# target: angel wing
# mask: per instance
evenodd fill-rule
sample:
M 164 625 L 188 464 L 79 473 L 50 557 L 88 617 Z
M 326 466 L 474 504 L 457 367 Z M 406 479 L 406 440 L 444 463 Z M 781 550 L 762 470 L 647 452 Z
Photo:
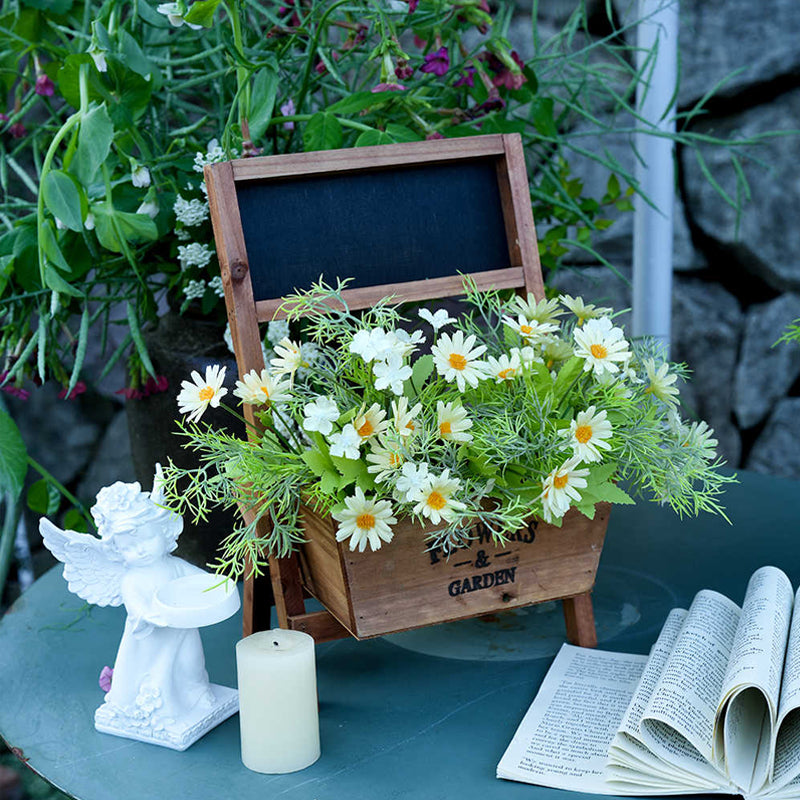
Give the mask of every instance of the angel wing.
M 91 535 L 61 529 L 45 518 L 40 518 L 39 528 L 45 545 L 57 559 L 65 564 L 63 575 L 68 584 L 69 590 L 90 603 L 102 606 L 118 606 L 122 604 L 121 583 L 126 570 L 124 563 L 111 555 L 102 541 Z

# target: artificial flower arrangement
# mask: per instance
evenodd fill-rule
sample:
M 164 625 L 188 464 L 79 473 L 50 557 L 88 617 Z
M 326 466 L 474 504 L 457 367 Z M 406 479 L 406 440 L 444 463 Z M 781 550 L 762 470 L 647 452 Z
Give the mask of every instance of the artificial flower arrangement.
M 479 291 L 465 278 L 466 301 L 473 311 L 453 319 L 445 309 L 418 311 L 430 336 L 404 318 L 388 297 L 360 316 L 350 312 L 342 297 L 343 281 L 334 288 L 321 283 L 284 301 L 289 326 L 302 326 L 306 345 L 287 337 L 276 343 L 269 367 L 238 380 L 232 394 L 254 409 L 247 439 L 199 422 L 207 407 L 225 406 L 224 368 L 214 366 L 184 382 L 178 399 L 185 446 L 200 453 L 200 467 L 188 470 L 171 465 L 166 472 L 166 498 L 175 510 L 202 518 L 210 504 L 238 505 L 254 512 L 223 543 L 217 567 L 228 574 L 241 574 L 248 562 L 259 570 L 268 554 L 285 557 L 302 541 L 301 503 L 338 523 L 336 538 L 358 552 L 391 544 L 398 520 L 406 516 L 427 529 L 420 548 L 457 548 L 478 522 L 501 544 L 532 517 L 559 526 L 570 507 L 593 519 L 597 502 L 633 503 L 632 495 L 646 494 L 682 513 L 724 512 L 718 500 L 725 484 L 736 479 L 720 474 L 713 431 L 702 421 L 687 423 L 680 418 L 678 382 L 686 368 L 661 361 L 654 342 L 629 342 L 609 308 L 599 308 L 567 295 L 543 300 Z M 272 519 L 267 538 L 256 537 L 255 521 L 267 513 Z

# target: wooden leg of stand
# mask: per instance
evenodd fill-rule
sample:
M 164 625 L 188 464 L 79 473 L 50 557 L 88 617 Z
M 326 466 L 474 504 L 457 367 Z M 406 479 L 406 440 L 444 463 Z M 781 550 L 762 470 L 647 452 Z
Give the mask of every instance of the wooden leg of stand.
M 591 596 L 590 592 L 562 600 L 568 640 L 572 644 L 585 647 L 596 647 L 597 640 Z
M 296 555 L 285 559 L 269 558 L 271 580 L 279 627 L 286 629 L 290 629 L 289 618 L 298 615 L 305 615 L 305 608 L 304 595 L 300 572 L 299 560 Z
M 270 578 L 267 574 L 256 578 L 252 576 L 245 578 L 243 592 L 243 636 L 248 636 L 256 631 L 267 630 L 271 627 L 271 608 L 274 603 Z

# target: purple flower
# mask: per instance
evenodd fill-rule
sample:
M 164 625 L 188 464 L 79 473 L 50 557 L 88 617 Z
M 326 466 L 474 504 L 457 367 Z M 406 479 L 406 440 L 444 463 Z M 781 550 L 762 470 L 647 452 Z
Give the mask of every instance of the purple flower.
M 289 98 L 287 102 L 280 106 L 281 115 L 286 116 L 291 116 L 295 114 L 296 110 L 293 99 Z M 285 130 L 293 130 L 296 124 L 292 121 L 282 123 Z
M 480 116 L 504 108 L 506 104 L 504 100 L 499 95 L 497 88 L 493 87 L 489 92 L 486 101 L 476 106 L 473 112 L 473 116 Z
M 55 91 L 55 87 L 53 81 L 45 74 L 40 74 L 36 80 L 34 90 L 37 95 L 50 97 L 54 95 Z
M 27 129 L 25 127 L 20 121 L 10 126 L 9 131 L 12 137 L 19 139 L 24 137 L 27 133 Z
M 30 392 L 17 386 L 12 384 L 7 386 L 0 386 L 0 391 L 23 400 L 27 400 L 30 396 Z M 6 379 L 7 371 L 3 371 L 0 375 L 0 384 Z
M 154 379 L 151 375 L 146 381 L 143 388 L 144 396 L 165 392 L 169 387 L 168 379 L 163 374 Z
M 85 393 L 87 389 L 86 384 L 82 381 L 78 381 L 68 396 L 67 391 L 68 387 L 64 387 L 58 394 L 59 399 L 63 399 L 74 400 L 81 394 Z
M 413 13 L 416 9 L 418 5 L 419 0 L 407 0 L 409 8 L 408 7 L 408 12 L 409 14 Z
M 378 84 L 370 90 L 373 93 L 388 91 L 403 91 L 407 88 L 403 85 L 398 83 L 383 82 Z
M 436 51 L 428 54 L 424 58 L 424 64 L 420 67 L 420 71 L 441 76 L 445 75 L 449 68 L 449 55 L 446 47 L 443 46 Z
M 426 140 L 433 140 L 444 139 L 445 137 L 443 134 L 437 131 L 432 131 L 425 136 Z
M 111 689 L 113 674 L 113 668 L 108 666 L 104 666 L 100 674 L 98 682 L 101 689 L 106 693 Z
M 477 70 L 472 66 L 468 66 L 460 75 L 458 79 L 454 82 L 453 86 L 458 87 L 463 86 L 474 87 L 474 76 Z
M 395 71 L 396 77 L 400 80 L 409 80 L 413 75 L 414 70 L 405 59 L 398 59 Z

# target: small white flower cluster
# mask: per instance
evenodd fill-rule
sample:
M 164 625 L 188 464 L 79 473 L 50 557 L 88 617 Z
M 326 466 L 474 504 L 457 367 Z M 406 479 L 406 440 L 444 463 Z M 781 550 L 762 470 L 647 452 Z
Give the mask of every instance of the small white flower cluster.
M 177 221 L 188 227 L 195 227 L 204 223 L 209 218 L 209 208 L 208 203 L 195 198 L 187 199 L 179 194 L 176 199 L 173 208 Z
M 178 246 L 178 255 L 181 265 L 181 269 L 185 271 L 187 269 L 194 266 L 201 268 L 207 267 L 214 255 L 207 244 L 195 243 Z
M 202 298 L 205 293 L 206 285 L 205 281 L 201 280 L 190 280 L 183 290 L 185 297 L 189 300 L 198 299 Z
M 210 289 L 214 292 L 216 296 L 220 298 L 224 298 L 224 289 L 221 276 L 216 276 L 210 280 L 208 285 Z
M 208 142 L 207 153 L 197 152 L 194 159 L 193 168 L 195 172 L 202 173 L 206 165 L 217 163 L 227 160 L 227 155 L 220 145 L 218 140 L 215 138 Z M 234 159 L 237 155 L 235 149 L 231 154 Z

